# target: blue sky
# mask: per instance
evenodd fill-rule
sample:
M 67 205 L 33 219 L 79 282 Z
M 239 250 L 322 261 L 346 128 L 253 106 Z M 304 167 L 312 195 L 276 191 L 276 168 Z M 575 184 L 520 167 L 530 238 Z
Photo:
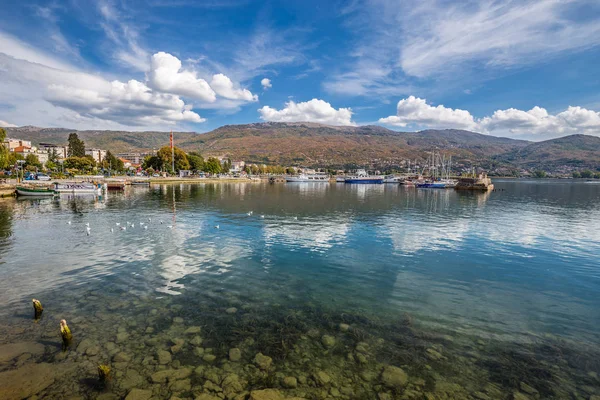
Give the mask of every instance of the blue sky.
M 463 1 L 423 0 L 418 2 L 385 0 L 359 1 L 278 1 L 222 0 L 192 1 L 184 0 L 114 1 L 105 0 L 94 2 L 66 1 L 59 2 L 1 1 L 3 23 L 0 27 L 0 125 L 31 125 L 82 129 L 175 130 L 209 131 L 221 125 L 267 121 L 309 121 L 337 125 L 377 124 L 398 130 L 456 127 L 494 135 L 539 140 L 576 133 L 600 135 L 600 2 L 593 0 L 549 1 Z

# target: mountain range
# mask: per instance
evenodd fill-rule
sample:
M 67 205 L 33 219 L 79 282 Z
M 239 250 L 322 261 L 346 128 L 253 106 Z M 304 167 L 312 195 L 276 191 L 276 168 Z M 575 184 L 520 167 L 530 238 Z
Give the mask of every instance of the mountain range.
M 543 169 L 550 172 L 586 168 L 595 169 L 600 168 L 600 137 L 584 135 L 574 135 L 538 142 L 491 136 L 463 130 L 427 130 L 416 132 L 400 132 L 373 125 L 352 127 L 331 126 L 305 122 L 293 123 L 258 123 L 239 125 L 226 125 L 207 133 L 174 132 L 175 144 L 186 151 L 197 151 L 205 156 L 227 156 L 232 159 L 258 163 L 342 168 L 355 166 L 376 167 L 397 166 L 404 160 L 425 160 L 431 151 L 441 152 L 447 157 L 452 155 L 454 163 L 478 166 L 488 169 L 523 170 Z M 14 128 L 6 128 L 8 136 L 32 141 L 36 145 L 42 143 L 66 144 L 69 133 L 76 132 L 88 147 L 107 149 L 115 153 L 130 152 L 145 152 L 155 150 L 169 143 L 169 132 L 146 131 L 142 132 L 89 130 L 84 131 L 62 128 L 44 128 L 26 126 Z

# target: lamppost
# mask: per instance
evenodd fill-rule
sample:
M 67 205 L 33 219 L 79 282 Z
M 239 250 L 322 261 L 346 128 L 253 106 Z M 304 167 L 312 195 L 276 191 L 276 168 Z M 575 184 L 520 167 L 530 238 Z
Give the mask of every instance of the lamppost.
M 17 177 L 18 183 L 21 183 L 23 179 L 23 165 L 27 162 L 24 160 L 17 160 L 18 167 L 17 168 Z M 21 178 L 19 178 L 19 171 L 21 171 Z

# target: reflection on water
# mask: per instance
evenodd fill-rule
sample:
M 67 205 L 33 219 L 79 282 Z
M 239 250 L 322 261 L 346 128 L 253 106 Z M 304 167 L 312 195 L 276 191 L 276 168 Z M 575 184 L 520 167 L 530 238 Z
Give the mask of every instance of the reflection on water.
M 0 203 L 0 314 L 5 322 L 0 328 L 0 398 L 22 398 L 37 394 L 45 398 L 124 396 L 136 387 L 158 398 L 222 398 L 233 399 L 262 398 L 258 390 L 271 388 L 288 397 L 366 399 L 476 398 L 481 399 L 589 398 L 599 394 L 600 290 L 600 210 L 600 186 L 546 181 L 499 181 L 493 194 L 407 188 L 395 185 L 212 184 L 138 187 L 100 197 L 66 197 L 36 200 L 6 200 Z M 61 318 L 68 320 L 77 340 L 66 353 L 60 352 L 56 326 Z M 114 374 L 111 385 L 97 386 L 96 363 L 110 364 Z M 41 320 L 35 324 L 30 320 L 31 296 L 40 299 L 46 308 Z

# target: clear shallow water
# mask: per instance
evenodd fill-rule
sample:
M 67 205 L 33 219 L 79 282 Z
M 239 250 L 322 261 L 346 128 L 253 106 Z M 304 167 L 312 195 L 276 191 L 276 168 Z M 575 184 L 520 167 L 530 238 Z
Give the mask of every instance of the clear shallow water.
M 262 184 L 178 185 L 137 188 L 99 198 L 88 197 L 34 200 L 5 200 L 0 203 L 0 315 L 3 319 L 0 343 L 42 343 L 45 348 L 15 359 L 0 355 L 0 382 L 11 371 L 25 371 L 34 364 L 51 366 L 55 372 L 40 393 L 42 397 L 126 395 L 133 387 L 151 391 L 156 398 L 190 397 L 204 393 L 223 398 L 243 398 L 251 390 L 275 388 L 288 397 L 321 398 L 424 398 L 512 398 L 515 394 L 536 398 L 589 398 L 600 393 L 600 295 L 600 185 L 554 181 L 497 181 L 494 193 L 464 193 L 447 190 L 425 190 L 392 185 Z M 68 320 L 76 340 L 66 352 L 61 352 L 58 320 Z M 407 373 L 409 381 L 394 385 L 381 372 L 388 364 L 400 367 Z M 111 364 L 113 378 L 108 386 L 98 386 L 96 364 Z M 46 307 L 41 321 L 33 323 L 30 298 L 39 298 Z M 263 370 L 254 359 L 259 352 L 272 358 L 272 366 Z M 183 374 L 163 382 L 154 373 L 176 369 Z M 10 379 L 17 398 L 35 393 L 18 392 L 27 382 Z M 241 361 L 229 361 L 229 349 L 240 348 Z M 169 351 L 172 360 L 160 365 L 158 350 Z M 295 389 L 282 382 L 287 375 L 298 379 Z M 201 333 L 184 333 L 189 326 L 201 327 Z M 116 224 L 135 223 L 122 232 Z M 91 235 L 85 235 L 85 223 L 90 223 Z M 320 379 L 323 371 L 331 380 Z

